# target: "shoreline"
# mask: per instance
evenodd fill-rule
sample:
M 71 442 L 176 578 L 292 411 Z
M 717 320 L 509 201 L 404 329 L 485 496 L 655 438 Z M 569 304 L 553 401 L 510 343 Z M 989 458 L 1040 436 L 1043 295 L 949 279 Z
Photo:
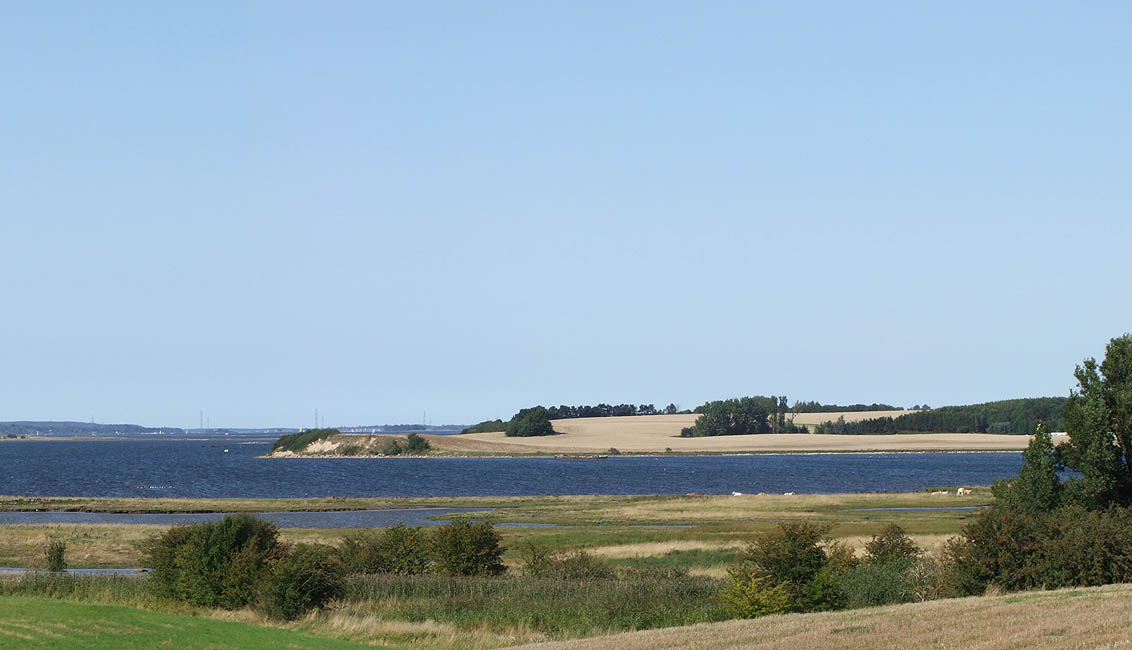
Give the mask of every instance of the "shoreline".
M 735 495 L 723 493 L 656 493 L 652 494 L 579 494 L 557 495 L 417 497 L 333 497 L 273 498 L 148 497 L 23 496 L 0 495 L 0 512 L 79 512 L 109 514 L 231 514 L 242 512 L 343 512 L 373 510 L 484 508 L 512 511 L 523 508 L 548 506 L 589 505 L 596 503 L 633 503 L 664 502 L 687 499 L 733 499 Z M 856 492 L 777 494 L 744 493 L 741 497 L 752 499 L 789 500 L 795 502 L 810 500 L 883 500 L 896 499 L 910 502 L 904 505 L 935 505 L 940 489 L 954 492 L 957 486 L 936 486 L 914 491 L 898 492 Z M 975 491 L 976 499 L 989 497 L 989 486 L 965 485 Z
M 991 449 L 961 448 L 957 449 L 862 449 L 836 450 L 778 450 L 674 452 L 623 452 L 616 454 L 606 454 L 606 459 L 627 458 L 724 457 L 828 455 L 871 454 L 895 455 L 900 454 L 938 454 L 1023 453 L 1022 449 Z M 534 452 L 486 452 L 482 454 L 451 454 L 386 456 L 361 454 L 353 455 L 319 454 L 302 454 L 290 452 L 286 455 L 267 454 L 254 457 L 258 459 L 282 460 L 289 459 L 357 459 L 372 460 L 467 459 L 558 459 L 564 456 L 566 460 L 585 459 L 588 453 Z

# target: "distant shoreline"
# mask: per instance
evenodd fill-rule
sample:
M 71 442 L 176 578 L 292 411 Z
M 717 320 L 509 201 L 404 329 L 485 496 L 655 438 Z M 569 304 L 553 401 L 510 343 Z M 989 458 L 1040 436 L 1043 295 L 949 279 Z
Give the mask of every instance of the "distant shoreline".
M 673 452 L 626 452 L 608 455 L 609 459 L 632 457 L 637 458 L 715 457 L 771 456 L 874 454 L 894 455 L 899 454 L 963 454 L 986 453 L 1021 453 L 1022 449 L 972 449 L 859 449 L 837 450 L 780 450 Z M 260 455 L 257 459 L 283 460 L 288 459 L 352 459 L 375 460 L 451 459 L 553 459 L 564 456 L 571 460 L 574 455 L 579 459 L 586 458 L 587 454 L 567 454 L 547 452 L 532 452 L 496 453 L 479 454 L 448 454 L 383 456 L 379 455 L 292 454 L 286 455 Z

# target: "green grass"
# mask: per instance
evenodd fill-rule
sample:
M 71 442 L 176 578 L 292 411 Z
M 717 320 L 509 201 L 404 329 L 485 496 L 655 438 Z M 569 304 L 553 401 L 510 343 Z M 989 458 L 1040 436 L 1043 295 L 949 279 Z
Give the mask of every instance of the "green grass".
M 716 597 L 719 582 L 705 578 L 609 580 L 560 580 L 515 576 L 492 578 L 454 578 L 434 576 L 355 576 L 349 582 L 347 601 L 366 603 L 367 609 L 387 618 L 416 622 L 435 621 L 470 628 L 485 626 L 493 629 L 517 627 L 533 630 L 553 638 L 591 635 L 598 632 L 639 630 L 725 620 L 729 617 Z
M 186 650 L 246 650 L 287 648 L 295 650 L 342 650 L 372 647 L 348 642 L 309 636 L 295 631 L 258 626 L 244 623 L 152 612 L 126 607 L 39 598 L 0 596 L 0 648 L 68 650 L 147 650 L 164 647 Z

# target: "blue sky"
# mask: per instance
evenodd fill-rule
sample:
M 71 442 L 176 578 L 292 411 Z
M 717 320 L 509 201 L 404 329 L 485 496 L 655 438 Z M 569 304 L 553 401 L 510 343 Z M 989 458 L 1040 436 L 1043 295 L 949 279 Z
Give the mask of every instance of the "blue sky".
M 647 402 L 691 407 L 710 399 L 771 393 L 818 401 L 952 404 L 1069 392 L 1074 365 L 1132 327 L 1128 242 L 1132 241 L 1132 9 L 1127 3 L 835 2 L 759 3 L 566 2 L 152 3 L 11 2 L 0 5 L 0 143 L 0 419 L 84 419 L 194 427 L 202 409 L 213 426 L 310 426 L 317 407 L 328 425 L 404 422 L 462 423 L 509 415 L 530 404 Z

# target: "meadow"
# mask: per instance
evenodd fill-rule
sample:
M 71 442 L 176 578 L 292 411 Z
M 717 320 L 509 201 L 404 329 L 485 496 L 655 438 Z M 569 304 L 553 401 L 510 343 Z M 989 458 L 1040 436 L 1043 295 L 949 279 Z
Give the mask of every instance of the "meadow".
M 80 647 L 144 647 L 161 633 L 179 647 L 271 647 L 272 642 L 227 631 L 223 639 L 245 639 L 240 646 L 180 644 L 178 633 L 201 639 L 214 624 L 236 622 L 274 633 L 307 634 L 282 647 L 336 647 L 331 640 L 438 650 L 500 648 L 524 644 L 531 648 L 810 648 L 819 643 L 830 648 L 913 647 L 966 648 L 976 639 L 985 648 L 1058 647 L 1097 647 L 1108 639 L 1128 638 L 1129 626 L 1120 613 L 1132 602 L 1132 589 L 1125 587 L 1005 595 L 825 613 L 769 616 L 753 621 L 735 621 L 715 595 L 738 551 L 756 534 L 790 521 L 827 523 L 830 537 L 859 549 L 887 523 L 899 523 L 921 547 L 933 552 L 971 520 L 971 510 L 874 510 L 878 508 L 974 507 L 991 503 L 989 489 L 977 488 L 969 495 L 918 493 L 816 495 L 751 495 L 587 496 L 444 499 L 272 499 L 148 500 L 144 499 L 2 498 L 5 509 L 45 508 L 127 511 L 248 511 L 460 505 L 493 508 L 492 512 L 448 516 L 511 523 L 553 523 L 551 527 L 499 527 L 509 571 L 502 577 L 351 576 L 344 598 L 295 622 L 281 623 L 249 609 L 231 611 L 190 606 L 154 596 L 140 576 L 11 575 L 0 578 L 0 629 L 30 636 L 25 630 L 43 629 L 62 635 L 52 647 L 73 647 L 65 629 L 84 629 L 93 635 Z M 50 540 L 65 540 L 70 566 L 140 566 L 139 542 L 163 527 L 118 525 L 49 526 L 0 526 L 0 545 L 7 565 L 42 566 L 44 545 Z M 614 570 L 617 579 L 545 579 L 527 575 L 522 547 L 531 542 L 563 555 L 582 550 Z M 282 540 L 337 544 L 348 531 L 329 529 L 282 529 Z M 93 612 L 118 612 L 122 607 L 93 610 L 91 603 L 127 607 L 124 614 L 98 614 L 110 623 L 90 623 Z M 50 607 L 6 607 L 10 602 L 33 603 L 48 595 Z M 117 643 L 126 638 L 145 640 L 134 646 Z M 60 624 L 59 630 L 39 624 L 45 620 Z
M 720 549 L 736 549 L 752 534 L 791 520 L 823 521 L 832 524 L 831 536 L 852 543 L 868 538 L 888 522 L 899 522 L 920 544 L 931 548 L 947 537 L 956 534 L 973 514 L 966 510 L 869 510 L 879 508 L 971 507 L 991 504 L 989 490 L 977 488 L 970 495 L 956 496 L 953 488 L 943 495 L 928 492 L 875 494 L 797 495 L 695 495 L 508 497 L 381 499 L 154 499 L 47 497 L 0 497 L 0 510 L 82 510 L 94 512 L 237 512 L 335 510 L 411 507 L 457 507 L 488 508 L 492 511 L 449 515 L 446 519 L 482 520 L 507 524 L 555 524 L 547 527 L 499 527 L 505 546 L 513 548 L 524 539 L 544 543 L 562 551 L 585 550 L 626 563 L 654 561 L 671 553 L 691 571 L 719 575 L 728 558 L 719 556 Z M 69 566 L 76 568 L 142 567 L 140 542 L 164 527 L 122 524 L 23 524 L 0 526 L 0 566 L 42 567 L 46 544 L 53 539 L 65 541 Z M 280 531 L 284 541 L 338 544 L 346 529 L 285 528 Z M 503 558 L 512 565 L 519 563 L 516 552 L 510 550 Z

